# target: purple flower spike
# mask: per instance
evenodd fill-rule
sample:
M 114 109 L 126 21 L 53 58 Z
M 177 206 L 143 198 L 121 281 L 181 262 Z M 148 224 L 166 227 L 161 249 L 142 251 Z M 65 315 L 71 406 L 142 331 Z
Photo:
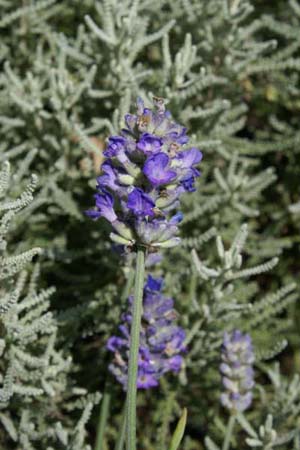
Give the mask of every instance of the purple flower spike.
M 151 198 L 140 189 L 138 188 L 134 188 L 132 192 L 128 195 L 127 207 L 138 216 L 152 216 L 154 215 L 153 208 L 155 204 Z
M 154 135 L 147 133 L 143 133 L 140 139 L 137 144 L 137 148 L 142 151 L 146 154 L 154 154 L 159 152 L 161 148 L 162 144 L 162 140 Z
M 221 396 L 221 402 L 223 406 L 230 410 L 243 412 L 251 405 L 252 399 L 252 389 L 254 385 L 254 373 L 253 368 L 254 356 L 251 338 L 249 335 L 244 335 L 240 330 L 235 330 L 231 333 L 225 333 L 224 335 L 222 349 L 222 362 L 220 366 L 220 371 L 222 375 L 222 380 L 225 391 Z
M 143 169 L 144 173 L 153 186 L 157 186 L 167 184 L 176 178 L 176 172 L 169 169 L 169 158 L 166 154 L 161 152 L 152 156 L 147 159 Z
M 121 130 L 120 135 L 109 137 L 107 146 L 104 152 L 105 160 L 102 166 L 102 172 L 97 179 L 97 185 L 96 208 L 87 212 L 88 216 L 95 220 L 102 216 L 111 222 L 117 218 L 111 204 L 118 204 L 118 220 L 113 225 L 113 230 L 109 235 L 115 243 L 134 248 L 138 245 L 151 247 L 152 251 L 177 246 L 180 242 L 177 225 L 181 221 L 182 215 L 178 211 L 180 207 L 180 198 L 182 194 L 195 191 L 195 179 L 201 175 L 196 166 L 202 160 L 202 153 L 196 148 L 184 149 L 188 139 L 185 128 L 173 120 L 170 111 L 166 110 L 164 99 L 156 96 L 153 100 L 153 107 L 149 108 L 140 97 L 137 101 L 136 114 L 125 114 L 125 128 Z M 105 193 L 109 193 L 114 201 L 109 202 Z
M 144 288 L 142 327 L 141 326 L 138 366 L 137 389 L 147 389 L 158 386 L 159 380 L 163 374 L 170 372 L 177 374 L 180 370 L 183 364 L 183 359 L 182 355 L 186 350 L 184 343 L 185 337 L 185 333 L 183 329 L 173 324 L 176 320 L 177 316 L 176 312 L 173 308 L 173 300 L 163 296 L 161 292 L 162 280 L 153 278 L 149 276 Z M 110 371 L 123 386 L 126 391 L 127 385 L 128 355 L 129 341 L 129 330 L 131 322 L 131 313 L 130 311 L 122 316 L 125 323 L 119 327 L 123 337 L 112 336 L 107 343 L 107 349 L 114 354 L 114 358 L 113 362 L 109 367 Z M 129 300 L 129 310 L 132 306 L 132 297 Z

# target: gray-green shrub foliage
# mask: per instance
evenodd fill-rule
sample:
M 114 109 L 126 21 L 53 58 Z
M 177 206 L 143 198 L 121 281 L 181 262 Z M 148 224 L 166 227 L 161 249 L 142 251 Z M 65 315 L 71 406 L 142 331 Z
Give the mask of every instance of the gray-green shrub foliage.
M 84 445 L 84 427 L 93 405 L 93 399 L 83 397 L 86 392 L 83 388 L 76 393 L 76 387 L 69 374 L 72 367 L 72 358 L 57 348 L 58 323 L 50 309 L 50 299 L 54 291 L 52 287 L 40 290 L 37 285 L 40 274 L 40 265 L 36 262 L 30 274 L 28 270 L 29 263 L 41 253 L 41 248 L 37 247 L 20 253 L 13 251 L 17 244 L 9 242 L 11 226 L 17 216 L 21 214 L 33 200 L 33 192 L 37 183 L 37 176 L 32 176 L 31 181 L 19 197 L 14 198 L 11 192 L 15 179 L 10 170 L 10 164 L 6 161 L 0 174 L 0 209 L 1 213 L 0 226 L 1 255 L 0 264 L 1 290 L 0 317 L 1 323 L 0 406 L 1 412 L 0 419 L 5 433 L 1 438 L 2 448 L 7 448 L 13 442 L 29 450 L 55 443 L 62 448 L 78 449 L 91 448 Z M 59 403 L 72 410 L 75 406 L 71 396 L 82 395 L 82 407 L 86 407 L 77 425 L 69 419 L 66 423 L 59 416 L 55 417 Z

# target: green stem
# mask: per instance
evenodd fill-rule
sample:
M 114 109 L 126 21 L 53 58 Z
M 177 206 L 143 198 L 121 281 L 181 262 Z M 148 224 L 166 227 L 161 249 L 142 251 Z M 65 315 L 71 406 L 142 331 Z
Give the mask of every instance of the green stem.
M 169 426 L 172 419 L 172 413 L 176 396 L 176 392 L 170 392 L 164 404 L 164 406 L 161 410 L 162 417 L 161 421 L 161 425 L 158 430 L 157 433 L 157 444 L 158 450 L 165 450 L 166 448 L 166 442 L 169 431 Z
M 132 307 L 132 316 L 130 342 L 128 373 L 128 381 L 126 403 L 126 438 L 127 450 L 136 450 L 136 409 L 137 387 L 138 361 L 139 345 L 141 323 L 143 296 L 144 275 L 145 269 L 145 250 L 142 248 L 138 248 L 137 253 L 135 278 L 134 297 Z
M 97 432 L 97 434 L 95 446 L 95 450 L 103 450 L 104 436 L 107 420 L 108 418 L 109 410 L 111 395 L 109 392 L 105 391 L 101 402 L 101 406 L 99 420 Z
M 121 300 L 122 302 L 127 301 L 130 294 L 131 289 L 133 284 L 135 272 L 132 267 L 129 270 L 129 271 L 125 287 L 124 288 L 121 296 Z
M 236 418 L 235 414 L 232 414 L 229 419 L 226 432 L 225 438 L 223 444 L 222 450 L 228 450 L 229 448 L 233 430 Z
M 107 388 L 105 388 L 105 392 L 102 399 L 101 403 L 99 419 L 95 446 L 95 450 L 103 450 L 103 445 L 104 435 L 108 417 L 111 394 L 107 392 Z M 121 301 L 123 302 L 128 299 L 132 286 L 134 279 L 134 270 L 130 267 L 126 283 L 121 296 Z M 123 431 L 126 422 L 124 418 L 122 421 L 122 427 L 120 435 L 121 440 L 120 444 L 116 448 L 116 450 L 122 450 L 124 446 L 124 437 L 125 431 Z M 121 436 L 123 432 L 123 437 Z M 125 413 L 122 414 L 125 416 Z
M 117 442 L 114 450 L 123 450 L 125 441 L 126 427 L 126 409 L 125 407 L 122 416 L 122 421 L 121 428 L 119 433 Z

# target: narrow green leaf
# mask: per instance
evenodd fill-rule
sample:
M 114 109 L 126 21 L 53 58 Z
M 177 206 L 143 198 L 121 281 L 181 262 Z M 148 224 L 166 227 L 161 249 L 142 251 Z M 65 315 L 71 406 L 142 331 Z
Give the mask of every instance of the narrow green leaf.
M 241 412 L 236 416 L 237 420 L 241 426 L 248 434 L 250 436 L 255 439 L 259 438 L 258 437 L 257 434 L 251 425 Z
M 212 439 L 207 436 L 205 439 L 205 444 L 208 450 L 220 450 L 220 448 L 216 445 Z
M 179 420 L 172 438 L 171 443 L 169 450 L 178 450 L 179 446 L 184 434 L 186 424 L 187 416 L 187 410 L 188 409 L 184 408 L 180 419 Z

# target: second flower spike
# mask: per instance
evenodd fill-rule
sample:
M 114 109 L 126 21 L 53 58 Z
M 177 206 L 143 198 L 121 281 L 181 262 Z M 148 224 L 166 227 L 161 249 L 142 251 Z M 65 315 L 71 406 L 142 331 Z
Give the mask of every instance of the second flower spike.
M 140 337 L 138 368 L 137 388 L 142 389 L 146 389 L 157 386 L 160 378 L 164 374 L 168 372 L 177 373 L 181 368 L 183 361 L 182 353 L 186 351 L 184 343 L 185 337 L 185 333 L 183 329 L 176 325 L 177 312 L 173 309 L 174 304 L 173 300 L 162 295 L 161 291 L 162 287 L 162 280 L 153 278 L 149 276 L 144 288 L 142 325 Z M 110 366 L 110 370 L 126 390 L 127 386 L 128 356 L 130 341 L 131 310 L 132 297 L 129 300 L 130 305 L 129 312 L 123 315 L 123 323 L 119 328 L 122 336 L 114 336 L 109 339 L 107 344 L 107 348 L 114 353 L 114 361 Z

